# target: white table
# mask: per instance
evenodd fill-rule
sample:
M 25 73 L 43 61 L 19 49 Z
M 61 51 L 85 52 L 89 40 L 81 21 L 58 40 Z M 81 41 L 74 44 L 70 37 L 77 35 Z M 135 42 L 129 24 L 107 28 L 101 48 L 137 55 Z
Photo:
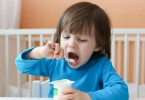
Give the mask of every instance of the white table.
M 145 100 L 145 98 L 130 98 L 132 99 L 128 99 L 131 100 Z
M 33 98 L 21 97 L 0 97 L 0 100 L 54 100 L 51 98 Z
M 0 97 L 0 100 L 54 100 L 51 98 L 34 98 L 20 97 Z M 131 100 L 145 100 L 145 98 L 130 98 L 132 99 L 128 99 Z

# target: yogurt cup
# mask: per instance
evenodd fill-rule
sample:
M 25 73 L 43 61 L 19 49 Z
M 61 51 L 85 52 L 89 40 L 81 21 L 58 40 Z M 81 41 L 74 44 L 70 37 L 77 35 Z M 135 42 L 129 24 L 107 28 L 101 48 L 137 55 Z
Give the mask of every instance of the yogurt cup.
M 75 82 L 73 81 L 71 81 L 67 79 L 63 79 L 61 80 L 57 80 L 49 83 L 54 85 L 53 90 L 54 98 L 52 99 L 57 100 L 58 100 L 58 96 L 61 95 L 62 95 L 62 91 L 64 88 L 68 88 L 72 86 L 71 85 Z

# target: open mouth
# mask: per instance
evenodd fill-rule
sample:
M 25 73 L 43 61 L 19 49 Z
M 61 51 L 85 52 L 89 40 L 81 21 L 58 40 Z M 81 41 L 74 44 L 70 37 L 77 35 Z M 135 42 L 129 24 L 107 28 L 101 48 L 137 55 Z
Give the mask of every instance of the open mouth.
M 69 59 L 73 59 L 74 61 L 75 62 L 70 62 L 70 64 L 72 64 L 76 65 L 77 64 L 79 60 L 79 56 L 76 54 L 72 52 L 70 52 L 69 51 L 68 56 Z

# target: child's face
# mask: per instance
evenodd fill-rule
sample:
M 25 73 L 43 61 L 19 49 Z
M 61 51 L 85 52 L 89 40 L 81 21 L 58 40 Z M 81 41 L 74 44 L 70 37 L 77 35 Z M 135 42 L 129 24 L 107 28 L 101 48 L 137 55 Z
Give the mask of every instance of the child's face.
M 73 68 L 77 68 L 81 66 L 87 62 L 91 56 L 94 51 L 95 51 L 96 47 L 95 36 L 92 35 L 91 37 L 88 35 L 78 35 L 66 33 L 62 32 L 61 37 L 60 44 L 61 46 L 64 50 L 65 57 L 66 57 L 70 59 L 74 59 L 75 62 L 72 63 L 68 62 L 69 65 Z

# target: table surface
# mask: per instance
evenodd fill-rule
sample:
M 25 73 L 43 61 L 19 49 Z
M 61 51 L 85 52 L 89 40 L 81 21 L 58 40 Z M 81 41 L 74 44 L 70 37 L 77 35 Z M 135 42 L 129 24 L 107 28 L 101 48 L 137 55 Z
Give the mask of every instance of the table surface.
M 34 98 L 20 97 L 0 97 L 0 100 L 54 100 L 51 98 Z M 128 99 L 131 100 L 145 100 L 145 98 L 130 98 L 132 99 Z
M 0 100 L 54 100 L 51 98 L 33 98 L 21 97 L 0 97 Z

